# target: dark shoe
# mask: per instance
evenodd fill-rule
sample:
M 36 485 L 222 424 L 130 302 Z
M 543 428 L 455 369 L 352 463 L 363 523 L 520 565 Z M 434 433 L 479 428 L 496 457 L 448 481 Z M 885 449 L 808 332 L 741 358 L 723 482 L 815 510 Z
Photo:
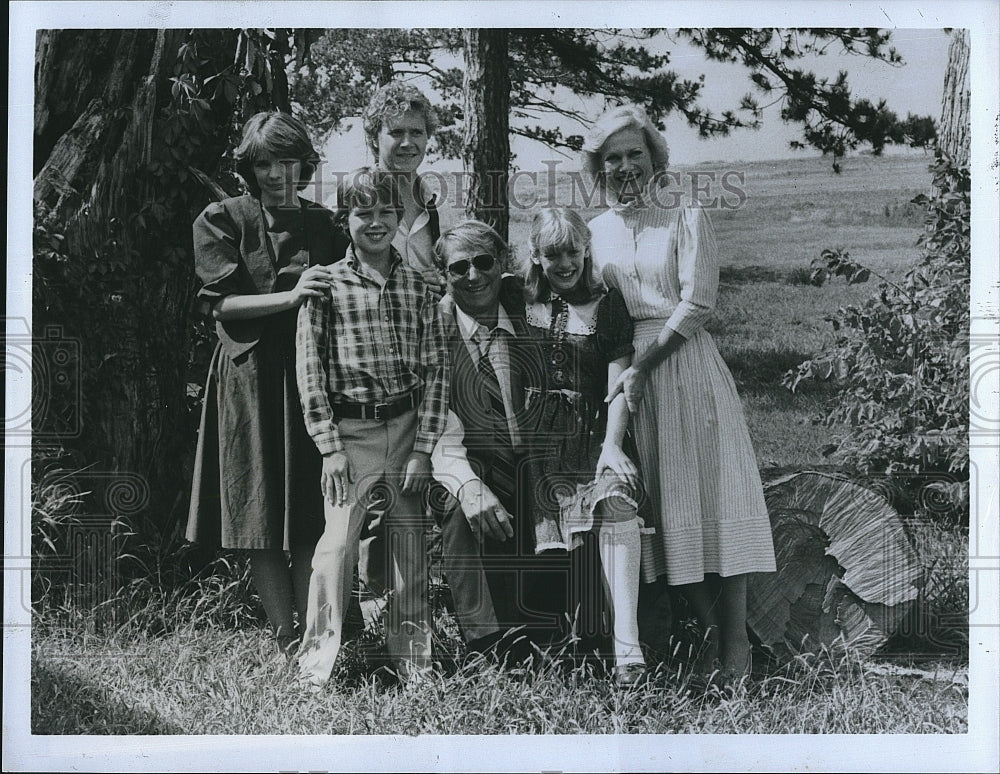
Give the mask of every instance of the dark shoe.
M 521 628 L 516 628 L 503 632 L 498 632 L 479 638 L 468 643 L 467 648 L 469 656 L 475 656 L 480 655 L 497 664 L 512 667 L 520 666 L 532 657 L 534 651 L 530 641 Z
M 275 638 L 280 652 L 289 663 L 295 660 L 301 641 L 300 637 L 293 635 L 282 635 Z
M 496 632 L 479 638 L 478 638 L 467 643 L 467 651 L 469 655 L 488 655 L 492 656 L 496 654 L 499 643 L 502 637 L 502 632 Z

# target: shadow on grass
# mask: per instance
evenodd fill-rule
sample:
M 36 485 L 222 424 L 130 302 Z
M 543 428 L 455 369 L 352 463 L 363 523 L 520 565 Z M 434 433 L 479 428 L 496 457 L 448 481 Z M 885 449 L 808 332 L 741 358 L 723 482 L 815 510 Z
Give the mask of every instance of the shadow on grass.
M 810 270 L 807 266 L 778 268 L 778 267 L 758 265 L 748 265 L 744 266 L 724 266 L 720 268 L 720 284 L 743 284 L 765 282 L 779 283 L 795 285 L 810 285 Z
M 787 372 L 796 369 L 799 364 L 813 357 L 815 353 L 774 347 L 751 348 L 745 347 L 728 347 L 723 344 L 720 348 L 720 352 L 741 392 L 745 391 L 754 394 L 766 393 L 787 398 L 788 407 L 794 405 L 796 397 L 803 394 L 825 396 L 832 395 L 835 391 L 834 384 L 827 382 L 803 382 L 794 394 L 782 385 L 782 379 Z
M 181 734 L 190 733 L 191 729 L 183 729 L 152 712 L 130 706 L 119 699 L 109 697 L 100 687 L 90 684 L 68 670 L 33 659 L 31 679 L 31 732 L 37 735 L 63 734 L 146 735 Z

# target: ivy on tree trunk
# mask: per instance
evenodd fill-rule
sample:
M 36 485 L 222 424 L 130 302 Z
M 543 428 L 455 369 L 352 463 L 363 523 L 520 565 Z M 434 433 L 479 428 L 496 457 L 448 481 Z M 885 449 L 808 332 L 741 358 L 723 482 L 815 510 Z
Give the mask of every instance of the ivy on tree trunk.
M 80 358 L 72 364 L 68 389 L 54 379 L 34 386 L 48 398 L 31 419 L 35 445 L 71 455 L 67 463 L 111 479 L 120 474 L 145 483 L 132 510 L 171 530 L 183 520 L 189 485 L 191 443 L 196 421 L 187 396 L 192 329 L 191 309 L 196 289 L 191 230 L 192 221 L 208 202 L 240 188 L 227 168 L 234 139 L 247 115 L 273 106 L 272 93 L 287 100 L 283 55 L 286 35 L 254 30 L 46 30 L 39 33 L 36 51 L 33 326 L 36 335 L 74 343 Z M 36 373 L 48 374 L 50 346 L 35 346 Z

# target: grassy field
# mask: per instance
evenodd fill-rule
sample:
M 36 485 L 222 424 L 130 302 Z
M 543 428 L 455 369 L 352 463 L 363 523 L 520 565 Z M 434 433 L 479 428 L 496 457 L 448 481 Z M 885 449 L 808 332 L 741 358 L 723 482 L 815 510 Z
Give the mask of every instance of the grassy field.
M 834 174 L 825 159 L 746 166 L 747 203 L 741 210 L 716 213 L 714 220 L 722 259 L 721 284 L 715 320 L 709 327 L 739 387 L 760 467 L 765 475 L 770 467 L 803 466 L 827 462 L 820 452 L 829 441 L 828 430 L 815 424 L 829 395 L 818 389 L 793 395 L 780 386 L 781 375 L 815 352 L 832 337 L 832 326 L 824 319 L 842 306 L 862 301 L 874 294 L 875 282 L 850 287 L 840 280 L 817 288 L 806 283 L 809 262 L 827 248 L 848 250 L 852 257 L 892 279 L 903 275 L 919 254 L 915 244 L 922 229 L 922 212 L 908 201 L 930 187 L 928 161 L 920 157 L 885 159 L 863 157 L 847 160 L 840 175 Z
M 842 304 L 853 303 L 872 295 L 872 284 L 848 287 L 843 283 L 816 289 L 806 283 L 809 262 L 827 247 L 847 250 L 853 258 L 892 278 L 900 277 L 917 258 L 916 240 L 921 232 L 923 212 L 908 201 L 919 193 L 926 193 L 932 181 L 924 158 L 877 159 L 864 157 L 847 161 L 840 176 L 833 173 L 823 159 L 750 165 L 746 168 L 747 203 L 740 209 L 713 213 L 720 251 L 722 291 L 718 303 L 717 338 L 724 342 L 741 336 L 809 353 L 824 341 L 831 327 L 822 319 Z M 776 332 L 784 339 L 770 343 Z
M 730 694 L 702 686 L 692 676 L 682 641 L 648 684 L 625 690 L 583 668 L 505 673 L 482 663 L 455 666 L 423 685 L 384 685 L 359 658 L 346 653 L 334 683 L 318 695 L 303 690 L 261 626 L 227 627 L 209 598 L 197 603 L 165 603 L 154 636 L 147 622 L 101 632 L 89 622 L 65 616 L 36 621 L 32 651 L 32 726 L 37 734 L 252 734 L 865 733 L 962 733 L 967 730 L 967 660 L 962 652 L 926 652 L 918 670 L 904 644 L 892 659 L 861 663 L 846 657 L 811 657 L 778 666 L 758 654 L 752 683 Z M 920 158 L 849 159 L 838 177 L 822 159 L 729 166 L 746 171 L 747 202 L 741 210 L 712 213 L 722 253 L 721 293 L 711 330 L 737 381 L 762 471 L 823 464 L 829 430 L 815 423 L 830 395 L 817 388 L 793 395 L 780 386 L 780 376 L 822 345 L 832 330 L 823 317 L 874 292 L 874 285 L 812 287 L 804 282 L 809 261 L 825 248 L 845 248 L 855 258 L 890 276 L 900 276 L 916 257 L 922 215 L 906 203 L 930 185 L 927 160 Z M 937 534 L 935 551 L 949 556 L 944 587 L 966 574 L 965 537 L 959 530 Z M 512 244 L 523 249 L 529 213 L 517 212 L 511 225 Z M 442 648 L 454 650 L 454 641 L 445 636 Z

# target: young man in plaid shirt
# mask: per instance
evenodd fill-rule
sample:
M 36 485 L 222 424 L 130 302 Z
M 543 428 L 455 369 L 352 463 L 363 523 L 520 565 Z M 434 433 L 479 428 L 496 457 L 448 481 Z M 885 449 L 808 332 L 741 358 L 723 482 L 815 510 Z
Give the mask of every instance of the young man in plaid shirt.
M 341 645 L 344 616 L 350 596 L 366 505 L 373 486 L 382 486 L 390 507 L 386 518 L 390 576 L 395 580 L 387 624 L 387 651 L 404 678 L 429 667 L 431 646 L 422 494 L 430 479 L 430 454 L 445 425 L 449 395 L 449 363 L 437 298 L 418 273 L 405 265 L 391 243 L 399 222 L 398 198 L 391 178 L 367 168 L 352 173 L 338 187 L 338 219 L 347 223 L 352 243 L 343 261 L 332 265 L 331 296 L 307 301 L 299 312 L 296 345 L 296 373 L 307 429 L 323 455 L 322 487 L 325 497 L 326 527 L 314 554 L 305 631 L 299 657 L 300 671 L 315 685 L 328 680 Z

